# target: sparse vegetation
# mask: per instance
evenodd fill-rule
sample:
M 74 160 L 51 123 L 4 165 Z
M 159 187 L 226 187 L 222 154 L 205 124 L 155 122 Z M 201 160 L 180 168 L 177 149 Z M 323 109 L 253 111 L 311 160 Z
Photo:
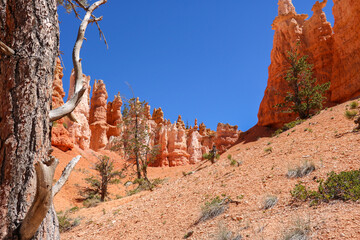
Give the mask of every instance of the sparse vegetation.
M 100 178 L 92 176 L 88 178 L 84 179 L 90 184 L 90 187 L 86 188 L 85 192 L 87 195 L 86 199 L 91 199 L 96 198 L 96 195 L 100 195 L 100 201 L 104 201 L 106 196 L 108 195 L 108 185 L 111 184 L 115 184 L 120 182 L 120 178 L 122 177 L 122 172 L 118 171 L 115 171 L 114 168 L 113 162 L 109 157 L 104 155 L 105 156 L 102 156 L 98 157 L 98 161 L 95 165 L 95 170 L 99 173 L 100 177 Z
M 208 153 L 204 153 L 203 156 L 204 159 L 212 161 L 212 159 L 214 159 L 218 160 L 220 158 L 220 154 L 216 153 L 215 157 L 212 156 L 214 155 L 211 151 Z
M 228 207 L 228 204 L 229 202 L 227 197 L 223 198 L 221 198 L 218 196 L 209 201 L 207 201 L 203 207 L 201 209 L 201 216 L 197 222 L 198 223 L 203 222 L 207 220 L 211 219 L 225 212 Z
M 264 149 L 264 152 L 267 153 L 271 153 L 272 151 L 272 147 L 268 147 Z
M 274 195 L 269 195 L 265 197 L 263 201 L 263 206 L 261 207 L 266 210 L 274 207 L 278 201 L 278 197 Z
M 276 136 L 292 128 L 293 128 L 298 125 L 304 122 L 306 120 L 300 119 L 298 119 L 289 123 L 285 124 L 284 125 L 282 128 L 278 129 L 274 132 L 273 136 Z
M 345 116 L 346 118 L 351 120 L 355 118 L 358 113 L 358 111 L 356 110 L 346 110 L 345 112 Z
M 243 237 L 239 234 L 236 234 L 234 233 L 228 229 L 222 223 L 219 227 L 219 232 L 215 235 L 214 240 L 241 240 L 242 238 Z
M 321 180 L 317 181 L 319 182 L 318 191 L 311 190 L 307 188 L 301 182 L 295 185 L 294 189 L 291 192 L 291 194 L 294 199 L 304 201 L 311 200 L 311 205 L 315 205 L 321 202 L 328 202 L 332 200 L 340 200 L 347 201 L 349 200 L 356 201 L 360 199 L 360 170 L 351 170 L 353 171 L 342 172 L 338 174 L 333 172 L 329 173 L 326 181 Z
M 354 101 L 350 103 L 350 109 L 354 109 L 358 108 L 359 105 L 358 101 Z
M 315 170 L 315 165 L 313 162 L 309 161 L 304 161 L 301 165 L 297 166 L 294 168 L 289 169 L 286 175 L 289 178 L 300 178 L 305 176 L 309 174 Z
M 311 228 L 310 230 L 310 222 L 303 219 L 298 218 L 294 223 L 292 227 L 291 225 L 285 232 L 282 239 L 285 240 L 308 240 Z
M 147 181 L 142 178 L 140 179 L 135 179 L 133 182 L 133 184 L 137 184 L 139 185 L 135 188 L 126 192 L 128 196 L 130 196 L 138 193 L 142 191 L 151 190 L 152 190 L 157 186 L 163 183 L 167 179 L 163 179 L 157 178 L 152 181 Z
M 122 115 L 123 113 L 122 123 L 118 127 L 122 127 L 122 137 L 116 140 L 112 150 L 122 152 L 125 158 L 130 165 L 136 165 L 136 169 L 137 179 L 143 179 L 148 182 L 148 186 L 152 185 L 149 180 L 147 170 L 150 163 L 153 162 L 159 153 L 159 145 L 152 146 L 150 142 L 155 133 L 149 126 L 146 114 L 146 108 L 147 104 L 145 101 L 141 101 L 137 98 L 133 97 L 133 98 L 126 100 L 124 105 Z
M 64 232 L 71 230 L 72 228 L 78 226 L 80 223 L 80 218 L 72 219 L 68 217 L 68 212 L 67 210 L 64 214 L 61 212 L 58 213 L 57 216 L 59 224 L 59 230 L 61 233 Z
M 227 158 L 230 162 L 230 165 L 233 166 L 239 166 L 243 163 L 240 161 L 236 161 L 238 160 L 233 159 L 231 154 L 228 154 Z
M 287 59 L 289 64 L 289 68 L 285 77 L 285 79 L 287 82 L 290 90 L 284 97 L 284 102 L 280 103 L 275 106 L 276 107 L 284 112 L 297 113 L 300 119 L 306 119 L 310 117 L 316 110 L 322 109 L 322 104 L 325 99 L 324 94 L 330 87 L 330 82 L 325 83 L 321 85 L 315 83 L 318 81 L 313 76 L 313 65 L 309 64 L 307 61 L 308 56 L 300 56 L 298 49 L 288 52 L 288 56 Z
M 84 201 L 83 203 L 84 207 L 88 208 L 97 206 L 101 201 L 100 200 L 99 195 L 95 195 L 97 196 L 89 197 L 85 200 Z

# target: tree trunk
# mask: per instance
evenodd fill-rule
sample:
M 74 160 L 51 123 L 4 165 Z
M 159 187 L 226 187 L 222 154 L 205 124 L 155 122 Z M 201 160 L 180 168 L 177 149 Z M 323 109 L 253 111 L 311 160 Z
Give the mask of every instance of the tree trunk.
M 38 161 L 46 161 L 49 157 L 48 152 L 51 147 L 50 137 L 49 112 L 51 103 L 52 85 L 54 70 L 59 44 L 59 34 L 56 0 L 0 0 L 0 40 L 15 51 L 15 55 L 7 56 L 0 53 L 0 179 L 0 239 L 17 239 L 19 227 L 22 222 L 34 198 L 36 183 L 35 179 L 34 163 Z M 56 214 L 52 206 L 34 238 L 35 239 L 59 239 L 58 227 Z

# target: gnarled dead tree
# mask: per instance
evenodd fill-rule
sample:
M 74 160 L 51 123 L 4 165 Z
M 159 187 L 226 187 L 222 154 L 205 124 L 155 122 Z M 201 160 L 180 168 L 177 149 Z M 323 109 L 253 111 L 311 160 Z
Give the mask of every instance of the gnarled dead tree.
M 59 32 L 57 14 L 57 0 L 37 0 L 33 1 L 21 0 L 6 0 L 0 2 L 0 147 L 0 239 L 59 239 L 59 234 L 56 214 L 53 207 L 52 198 L 59 190 L 69 175 L 71 170 L 79 159 L 79 156 L 71 161 L 57 184 L 52 188 L 53 177 L 58 161 L 51 156 L 50 123 L 65 116 L 71 117 L 71 113 L 80 101 L 85 90 L 80 57 L 80 51 L 88 23 L 101 20 L 93 16 L 93 11 L 101 5 L 105 4 L 108 0 L 99 0 L 88 7 L 77 4 L 87 12 L 80 25 L 73 53 L 73 62 L 76 74 L 76 80 L 75 93 L 69 101 L 59 108 L 50 111 L 52 82 L 54 78 L 54 69 L 59 47 Z

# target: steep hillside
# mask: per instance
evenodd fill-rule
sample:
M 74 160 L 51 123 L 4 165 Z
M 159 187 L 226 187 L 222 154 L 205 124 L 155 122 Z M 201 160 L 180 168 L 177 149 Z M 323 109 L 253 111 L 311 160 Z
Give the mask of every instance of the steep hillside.
M 220 225 L 246 239 L 282 239 L 281 236 L 294 225 L 294 221 L 304 219 L 303 226 L 309 226 L 311 239 L 359 239 L 360 207 L 359 203 L 335 201 L 328 204 L 324 203 L 316 207 L 310 207 L 308 203 L 293 203 L 289 192 L 299 180 L 315 189 L 317 185 L 316 179 L 325 178 L 330 171 L 337 172 L 360 168 L 358 149 L 360 138 L 360 132 L 351 132 L 355 124 L 343 117 L 348 102 L 323 111 L 311 119 L 276 137 L 266 137 L 253 141 L 244 141 L 234 146 L 222 155 L 219 161 L 214 164 L 205 163 L 189 166 L 193 169 L 202 169 L 190 175 L 171 178 L 154 192 L 142 192 L 133 196 L 100 204 L 94 208 L 84 208 L 68 216 L 72 218 L 80 217 L 80 225 L 62 234 L 62 239 L 181 239 L 189 232 L 194 231 L 188 239 L 215 239 L 219 234 Z M 227 195 L 241 204 L 230 203 L 229 208 L 222 214 L 212 219 L 195 225 L 201 214 L 201 206 L 217 196 L 221 197 Z M 306 160 L 312 161 L 317 169 L 309 175 L 299 179 L 290 179 L 285 176 L 289 169 Z M 264 198 L 269 195 L 278 196 L 278 203 L 272 208 L 265 211 L 262 207 Z M 234 159 L 243 163 L 239 166 L 232 166 L 227 158 L 229 153 Z

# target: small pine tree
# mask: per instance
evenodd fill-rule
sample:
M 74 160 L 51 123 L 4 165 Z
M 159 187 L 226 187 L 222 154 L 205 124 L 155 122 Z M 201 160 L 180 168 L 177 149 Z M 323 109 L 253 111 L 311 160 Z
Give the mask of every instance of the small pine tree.
M 104 155 L 105 156 L 102 156 L 98 157 L 98 161 L 96 162 L 95 167 L 94 169 L 99 173 L 100 177 L 100 178 L 92 176 L 88 178 L 84 179 L 91 185 L 91 188 L 87 188 L 86 191 L 88 194 L 90 198 L 92 198 L 98 194 L 100 194 L 100 201 L 104 201 L 106 196 L 108 195 L 108 185 L 118 183 L 120 178 L 122 177 L 122 172 L 118 171 L 114 171 L 114 167 L 113 162 L 109 157 Z
M 293 112 L 298 114 L 301 119 L 305 119 L 309 118 L 312 111 L 317 109 L 321 109 L 323 105 L 322 104 L 325 99 L 324 94 L 330 87 L 330 82 L 325 83 L 321 85 L 316 84 L 316 78 L 313 78 L 313 72 L 312 70 L 313 66 L 307 62 L 308 56 L 300 56 L 297 49 L 295 50 L 288 52 L 288 61 L 290 66 L 285 77 L 285 81 L 286 80 L 291 91 L 286 93 L 288 94 L 284 97 L 284 102 L 276 105 L 276 107 L 281 109 L 287 112 Z
M 124 105 L 123 112 L 123 122 L 121 127 L 123 129 L 121 141 L 114 148 L 114 150 L 123 150 L 125 154 L 125 158 L 130 162 L 134 162 L 136 166 L 137 179 L 144 179 L 149 186 L 151 186 L 150 182 L 147 175 L 147 168 L 150 162 L 155 158 L 158 153 L 158 146 L 152 146 L 150 142 L 153 136 L 153 135 L 147 121 L 145 107 L 146 102 L 144 101 L 140 102 L 138 98 L 132 98 L 127 101 Z

